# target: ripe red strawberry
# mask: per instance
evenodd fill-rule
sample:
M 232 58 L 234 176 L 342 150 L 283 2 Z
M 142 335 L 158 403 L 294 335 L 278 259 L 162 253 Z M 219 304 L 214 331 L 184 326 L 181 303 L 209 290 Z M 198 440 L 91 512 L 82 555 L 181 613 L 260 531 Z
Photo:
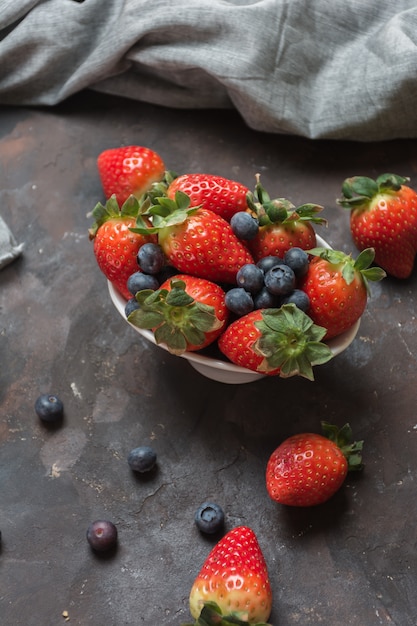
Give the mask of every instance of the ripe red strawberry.
M 129 300 L 132 296 L 127 287 L 127 281 L 130 275 L 138 271 L 137 254 L 140 247 L 146 242 L 155 241 L 155 236 L 150 234 L 145 235 L 132 232 L 131 228 L 135 226 L 139 205 L 137 200 L 132 196 L 120 209 L 116 199 L 113 195 L 104 206 L 99 202 L 90 214 L 96 219 L 89 231 L 89 236 L 93 243 L 93 249 L 99 268 L 125 298 Z
M 209 174 L 195 173 L 180 175 L 169 186 L 167 190 L 168 197 L 174 200 L 177 191 L 182 191 L 190 197 L 191 202 L 191 206 L 199 206 L 210 210 L 229 221 L 234 214 L 239 211 L 244 211 L 248 209 L 246 198 L 249 189 L 241 183 L 219 176 Z
M 128 321 L 134 325 L 140 328 L 153 330 L 156 342 L 165 344 L 170 352 L 178 355 L 188 351 L 194 351 L 202 349 L 217 339 L 227 322 L 229 314 L 225 302 L 225 293 L 220 286 L 208 280 L 188 275 L 179 274 L 174 277 L 165 281 L 157 291 L 148 290 L 140 291 L 135 296 L 141 307 L 129 314 Z
M 322 248 L 316 248 L 309 251 L 314 257 L 311 261 L 306 275 L 301 279 L 300 288 L 309 296 L 310 306 L 307 312 L 315 323 L 327 329 L 325 339 L 329 339 L 338 335 L 349 329 L 362 315 L 366 307 L 368 295 L 368 281 L 379 281 L 385 276 L 385 272 L 379 267 L 369 267 L 374 259 L 374 250 L 370 248 L 362 251 L 356 260 L 340 251 Z
M 410 179 L 393 174 L 383 174 L 375 180 L 367 177 L 357 176 L 345 180 L 342 187 L 343 197 L 337 201 L 342 206 L 351 210 L 350 226 L 353 239 L 359 251 L 372 246 L 375 250 L 375 260 L 388 274 L 401 279 L 409 277 L 413 269 L 417 248 L 417 192 L 404 184 Z
M 252 257 L 245 246 L 234 234 L 229 223 L 218 215 L 207 209 L 190 206 L 190 200 L 188 196 L 179 190 L 175 196 L 175 200 L 165 197 L 155 198 L 155 203 L 146 209 L 143 214 L 138 216 L 136 232 L 146 233 L 147 231 L 158 235 L 158 242 L 162 248 L 170 264 L 183 273 L 190 274 L 216 282 L 235 283 L 237 271 L 244 265 L 248 263 L 254 263 Z M 151 218 L 153 227 L 149 230 L 142 222 L 143 216 Z
M 141 196 L 150 188 L 153 183 L 162 180 L 165 170 L 165 166 L 161 157 L 154 151 L 146 147 L 138 146 L 126 146 L 105 150 L 98 156 L 97 165 L 106 199 L 115 194 L 119 205 L 123 204 L 130 195 Z
M 248 247 L 256 261 L 267 256 L 277 256 L 282 258 L 287 250 L 293 247 L 297 247 L 307 250 L 316 246 L 316 236 L 313 224 L 324 224 L 326 220 L 316 215 L 324 208 L 314 204 L 306 204 L 297 208 L 288 200 L 281 198 L 271 200 L 269 195 L 261 185 L 258 177 L 254 193 L 247 196 L 248 205 L 259 221 L 259 230 L 257 235 L 248 242 Z
M 239 318 L 230 324 L 218 340 L 219 349 L 231 361 L 237 365 L 268 375 L 279 375 L 284 378 L 296 375 L 302 376 L 310 380 L 314 379 L 312 366 L 325 363 L 332 358 L 332 353 L 328 346 L 321 342 L 326 330 L 315 325 L 310 318 L 293 304 L 287 304 L 278 309 L 258 309 Z
M 266 563 L 255 533 L 245 525 L 230 530 L 214 547 L 209 554 L 191 589 L 189 600 L 191 615 L 197 620 L 195 624 L 208 626 L 218 624 L 226 626 L 230 624 L 268 626 L 265 622 L 269 618 L 272 607 L 272 593 Z
M 351 443 L 352 433 L 348 423 L 341 430 L 322 421 L 323 435 L 312 433 L 297 434 L 286 439 L 271 455 L 266 467 L 266 485 L 269 496 L 274 500 L 282 504 L 301 507 L 312 506 L 325 502 L 340 489 L 349 471 L 362 469 L 361 454 L 363 445 L 362 441 Z

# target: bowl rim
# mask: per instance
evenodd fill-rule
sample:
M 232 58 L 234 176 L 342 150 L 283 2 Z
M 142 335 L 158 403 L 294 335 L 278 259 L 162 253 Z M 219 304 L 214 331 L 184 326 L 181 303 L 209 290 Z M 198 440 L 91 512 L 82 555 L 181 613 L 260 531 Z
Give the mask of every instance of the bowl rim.
M 191 362 L 199 365 L 242 375 L 246 374 L 252 376 L 257 373 L 260 379 L 264 374 L 258 373 L 230 362 L 203 355 L 197 352 L 188 352 L 177 355 Z M 147 340 L 168 352 L 167 347 L 163 344 L 157 344 L 152 331 L 139 328 L 130 323 L 126 318 L 125 311 L 126 300 L 118 290 L 107 280 L 108 288 L 111 299 L 116 308 L 127 323 L 131 326 L 142 336 Z M 326 342 L 332 352 L 334 357 L 346 350 L 355 338 L 360 326 L 360 318 L 350 329 Z M 316 234 L 317 246 L 332 248 L 323 238 Z

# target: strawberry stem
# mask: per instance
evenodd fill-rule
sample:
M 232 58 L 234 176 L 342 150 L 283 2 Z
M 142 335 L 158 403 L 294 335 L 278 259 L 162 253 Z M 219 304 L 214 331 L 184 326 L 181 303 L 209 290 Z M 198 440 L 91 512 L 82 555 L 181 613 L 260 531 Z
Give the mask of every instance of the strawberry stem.
M 204 603 L 204 605 L 199 616 L 195 622 L 182 624 L 181 626 L 229 626 L 233 625 L 242 626 L 248 626 L 248 619 L 243 619 L 237 614 L 233 614 L 222 615 L 220 607 L 214 602 L 209 601 Z M 261 623 L 252 624 L 252 626 L 272 626 L 264 622 L 259 622 Z
M 363 469 L 362 458 L 363 440 L 359 441 L 352 441 L 353 435 L 349 423 L 346 423 L 340 430 L 337 426 L 332 425 L 325 421 L 321 421 L 323 435 L 336 444 L 340 448 L 348 463 L 348 471 L 357 471 Z

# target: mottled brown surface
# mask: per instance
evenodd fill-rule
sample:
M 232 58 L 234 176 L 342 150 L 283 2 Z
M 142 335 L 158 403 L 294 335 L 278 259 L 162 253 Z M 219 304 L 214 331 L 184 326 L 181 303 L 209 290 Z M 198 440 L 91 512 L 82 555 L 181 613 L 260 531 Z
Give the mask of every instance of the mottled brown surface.
M 388 171 L 410 176 L 417 184 L 417 142 L 410 141 L 364 144 L 320 142 L 254 133 L 233 113 L 173 111 L 116 99 L 82 95 L 53 110 L 0 109 L 0 212 L 19 242 L 25 242 L 24 255 L 0 272 L 0 529 L 4 538 L 0 558 L 0 619 L 2 626 L 56 626 L 65 622 L 62 611 L 67 611 L 72 626 L 175 626 L 188 619 L 188 591 L 212 543 L 198 534 L 192 518 L 203 499 L 214 499 L 226 509 L 227 529 L 242 523 L 251 526 L 257 534 L 269 566 L 274 593 L 273 626 L 370 626 L 384 625 L 411 626 L 417 624 L 416 535 L 417 420 L 416 413 L 416 273 L 405 282 L 388 279 L 374 287 L 357 339 L 345 353 L 316 370 L 316 381 L 267 379 L 241 386 L 224 385 L 201 377 L 189 364 L 149 344 L 125 324 L 110 302 L 105 282 L 95 264 L 87 234 L 87 213 L 102 196 L 95 160 L 102 149 L 134 142 L 155 148 L 175 171 L 206 171 L 236 178 L 252 187 L 256 171 L 273 194 L 289 197 L 296 204 L 311 201 L 323 204 L 330 226 L 322 235 L 335 247 L 352 252 L 347 213 L 335 205 L 343 178 L 355 174 L 375 175 Z M 340 425 L 349 420 L 357 437 L 365 440 L 363 475 L 349 479 L 342 490 L 327 504 L 311 510 L 291 510 L 271 503 L 264 488 L 264 469 L 270 453 L 284 437 L 302 430 L 318 430 L 321 418 Z M 89 549 L 84 535 L 91 520 L 105 516 L 119 526 L 120 548 L 112 559 L 97 559 Z M 43 392 L 57 393 L 65 403 L 65 421 L 60 429 L 45 429 L 34 414 L 34 400 Z M 125 461 L 130 450 L 143 443 L 153 445 L 158 453 L 158 471 L 146 480 L 134 478 Z

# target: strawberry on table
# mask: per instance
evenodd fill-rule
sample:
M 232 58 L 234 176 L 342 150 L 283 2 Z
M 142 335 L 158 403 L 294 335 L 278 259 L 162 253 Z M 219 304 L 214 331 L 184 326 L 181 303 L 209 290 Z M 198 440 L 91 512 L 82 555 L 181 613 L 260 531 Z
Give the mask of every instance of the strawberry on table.
M 191 589 L 189 600 L 191 614 L 196 621 L 195 625 L 206 626 L 221 624 L 225 626 L 235 624 L 242 626 L 255 623 L 259 626 L 267 626 L 266 621 L 270 615 L 272 607 L 272 593 L 266 563 L 254 531 L 246 526 L 239 526 L 228 532 L 214 547 L 209 554 Z
M 271 455 L 267 464 L 266 473 L 266 485 L 269 496 L 275 501 L 281 504 L 301 507 L 314 506 L 325 502 L 340 489 L 349 471 L 362 469 L 361 453 L 364 441 L 352 442 L 352 432 L 348 423 L 341 429 L 322 421 L 323 435 L 314 433 L 303 433 L 291 436 L 279 445 Z
M 210 174 L 196 173 L 179 175 L 168 187 L 167 192 L 168 197 L 174 200 L 176 192 L 181 191 L 189 196 L 193 206 L 199 206 L 210 210 L 229 221 L 236 212 L 248 210 L 246 196 L 249 191 L 242 183 L 219 176 Z
M 136 298 L 140 306 L 128 315 L 128 321 L 139 328 L 153 330 L 156 343 L 166 345 L 171 353 L 179 355 L 186 351 L 194 351 L 202 349 L 215 341 L 223 330 L 228 320 L 228 310 L 225 304 L 225 293 L 220 286 L 208 280 L 188 275 L 178 274 L 173 278 L 166 280 L 156 291 L 146 290 L 136 293 Z
M 385 271 L 376 266 L 370 267 L 374 259 L 374 250 L 370 248 L 363 250 L 355 260 L 350 256 L 340 251 L 318 247 L 308 251 L 314 257 L 310 262 L 307 273 L 301 280 L 300 287 L 308 296 L 310 303 L 307 312 L 314 322 L 327 330 L 325 339 L 329 339 L 338 335 L 351 328 L 364 312 L 368 300 L 369 281 L 378 281 L 385 277 Z
M 375 250 L 375 262 L 383 268 L 391 276 L 401 279 L 408 278 L 412 272 L 417 248 L 417 192 L 405 184 L 410 179 L 393 174 L 383 174 L 375 180 L 362 176 L 355 176 L 344 181 L 342 188 L 342 198 L 338 200 L 339 204 L 344 207 L 350 209 L 350 227 L 353 239 L 359 251 L 372 246 Z
M 260 183 L 258 175 L 254 194 L 248 194 L 247 199 L 249 207 L 259 222 L 259 229 L 257 235 L 248 241 L 248 247 L 256 261 L 268 256 L 277 256 L 283 258 L 285 253 L 292 247 L 297 247 L 305 250 L 315 247 L 317 242 L 313 224 L 325 224 L 327 220 L 317 215 L 324 207 L 314 204 L 305 204 L 296 208 L 289 200 L 282 198 L 272 199 Z
M 144 234 L 149 233 L 157 234 L 159 244 L 163 250 L 169 263 L 182 272 L 217 282 L 235 283 L 237 271 L 244 265 L 253 262 L 252 256 L 244 245 L 234 234 L 229 223 L 211 210 L 194 206 L 187 195 L 181 191 L 177 191 L 174 200 L 164 196 L 153 199 L 139 216 L 134 231 Z M 151 229 L 144 220 L 150 219 L 152 223 Z
M 163 179 L 165 170 L 164 162 L 158 153 L 146 147 L 133 145 L 104 150 L 98 157 L 97 165 L 105 197 L 109 198 L 113 193 L 121 206 L 131 194 L 139 198 L 151 188 L 152 184 Z
M 130 275 L 138 270 L 137 255 L 140 248 L 144 243 L 155 241 L 155 236 L 148 233 L 146 235 L 135 233 L 131 230 L 135 225 L 139 207 L 138 202 L 132 195 L 120 208 L 115 196 L 111 196 L 104 206 L 99 202 L 90 214 L 96 220 L 89 230 L 89 236 L 93 243 L 94 254 L 99 267 L 102 272 L 106 277 L 127 300 L 132 297 L 127 287 L 127 281 Z
M 329 361 L 332 357 L 332 353 L 329 347 L 321 341 L 327 330 L 314 324 L 310 318 L 293 304 L 286 304 L 277 309 L 258 309 L 243 316 L 231 323 L 218 339 L 218 347 L 226 357 L 235 364 L 266 375 L 278 375 L 284 378 L 299 375 L 310 380 L 314 379 L 312 367 Z

